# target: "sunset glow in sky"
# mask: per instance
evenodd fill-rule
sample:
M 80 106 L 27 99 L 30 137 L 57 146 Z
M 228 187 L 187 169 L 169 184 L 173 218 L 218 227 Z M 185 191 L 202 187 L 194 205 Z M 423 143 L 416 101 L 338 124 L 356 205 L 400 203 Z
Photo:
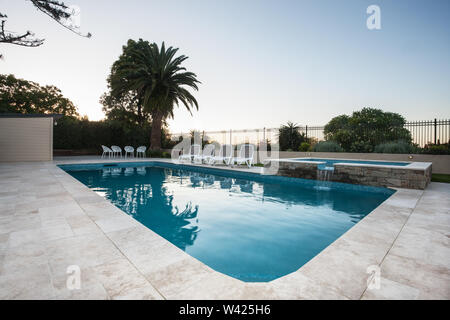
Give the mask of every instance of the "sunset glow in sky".
M 142 39 L 180 48 L 179 53 L 190 56 L 185 65 L 189 71 L 195 72 L 202 83 L 197 94 L 200 109 L 192 115 L 180 108 L 175 111 L 175 120 L 168 121 L 172 132 L 179 132 L 191 129 L 210 130 L 274 127 L 290 121 L 302 124 L 323 125 L 336 115 L 348 113 L 366 106 L 400 113 L 410 120 L 450 118 L 450 1 L 376 0 L 244 1 L 213 1 L 207 0 L 179 1 L 105 1 L 69 0 L 64 3 L 77 5 L 81 10 L 81 31 L 93 33 L 90 39 L 80 37 L 61 27 L 24 0 L 8 1 L 0 0 L 0 9 L 8 15 L 7 30 L 22 31 L 31 30 L 38 36 L 46 39 L 42 47 L 32 48 L 1 44 L 0 50 L 5 56 L 0 62 L 0 72 L 44 84 L 55 85 L 78 106 L 79 112 L 93 120 L 103 119 L 103 114 L 99 99 L 106 90 L 106 80 L 112 64 L 120 55 L 122 46 L 130 39 Z M 377 4 L 381 10 L 381 30 L 369 30 L 366 26 L 367 6 Z

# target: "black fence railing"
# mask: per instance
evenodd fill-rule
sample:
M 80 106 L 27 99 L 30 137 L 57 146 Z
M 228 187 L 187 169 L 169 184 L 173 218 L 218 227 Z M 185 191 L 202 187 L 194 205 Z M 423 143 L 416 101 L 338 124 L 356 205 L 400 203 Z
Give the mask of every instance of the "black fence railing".
M 410 132 L 414 143 L 415 143 L 422 147 L 427 144 L 432 143 L 437 144 L 444 143 L 448 143 L 450 139 L 450 120 L 446 119 L 442 120 L 434 119 L 435 120 L 421 121 L 417 121 L 407 122 L 405 126 Z
M 278 128 L 259 128 L 257 129 L 230 130 L 214 131 L 197 131 L 202 138 L 212 141 L 216 141 L 222 144 L 229 143 L 236 145 L 243 143 L 249 143 L 258 144 L 264 141 L 278 142 Z M 406 122 L 404 127 L 410 131 L 413 142 L 421 147 L 431 143 L 437 144 L 444 143 L 448 143 L 450 139 L 450 119 L 445 119 L 441 120 L 435 119 L 434 120 L 416 121 L 410 121 Z M 318 141 L 325 140 L 324 131 L 324 126 L 315 126 L 303 125 L 299 127 L 299 131 L 305 134 L 308 138 L 312 138 Z M 172 139 L 177 140 L 180 136 L 188 136 L 192 133 L 180 133 L 178 134 L 172 134 Z

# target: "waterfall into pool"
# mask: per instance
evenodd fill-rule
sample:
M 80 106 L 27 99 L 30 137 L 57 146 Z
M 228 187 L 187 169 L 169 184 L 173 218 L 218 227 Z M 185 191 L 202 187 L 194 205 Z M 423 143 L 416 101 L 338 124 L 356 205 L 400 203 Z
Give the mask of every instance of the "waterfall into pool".
M 317 170 L 317 183 L 315 187 L 316 189 L 321 190 L 326 190 L 324 191 L 330 190 L 332 178 L 334 171 L 334 167 L 321 167 L 323 168 L 318 167 Z

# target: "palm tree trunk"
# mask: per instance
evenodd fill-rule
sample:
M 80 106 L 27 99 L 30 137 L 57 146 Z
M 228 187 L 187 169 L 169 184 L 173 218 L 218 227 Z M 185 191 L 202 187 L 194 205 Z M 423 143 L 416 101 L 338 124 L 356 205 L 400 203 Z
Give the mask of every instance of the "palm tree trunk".
M 142 100 L 140 97 L 136 99 L 138 99 L 137 105 L 138 121 L 139 125 L 143 126 L 142 125 L 143 123 L 142 106 Z
M 157 111 L 152 116 L 151 139 L 150 137 L 150 149 L 154 150 L 161 149 L 161 134 L 162 120 L 163 118 L 162 113 Z

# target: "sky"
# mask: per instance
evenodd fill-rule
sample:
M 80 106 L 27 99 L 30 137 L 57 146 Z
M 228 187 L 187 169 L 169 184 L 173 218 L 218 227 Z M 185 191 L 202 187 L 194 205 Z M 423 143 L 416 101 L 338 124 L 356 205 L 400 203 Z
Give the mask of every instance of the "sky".
M 325 125 L 334 115 L 348 114 L 363 107 L 375 107 L 402 114 L 407 120 L 421 120 L 450 117 L 450 1 L 446 0 L 310 0 L 306 1 L 230 0 L 173 0 L 169 1 L 69 0 L 63 2 L 80 7 L 80 31 L 93 33 L 90 39 L 77 36 L 35 9 L 28 0 L 0 0 L 1 12 L 8 14 L 7 29 L 19 32 L 31 30 L 39 37 L 45 38 L 45 43 L 35 49 L 0 43 L 0 51 L 5 56 L 0 62 L 0 72 L 47 85 L 55 85 L 77 106 L 81 115 L 87 115 L 92 121 L 104 118 L 99 98 L 107 89 L 106 80 L 113 62 L 117 59 L 128 39 L 142 39 L 179 48 L 179 53 L 189 56 L 184 67 L 196 74 L 201 82 L 199 92 L 193 92 L 199 103 L 199 110 L 192 115 L 183 108 L 176 109 L 174 118 L 168 121 L 170 130 L 175 133 L 191 130 L 214 130 L 277 127 L 290 121 L 303 125 Z M 381 13 L 381 30 L 368 30 L 366 22 L 369 16 L 366 11 L 369 5 L 378 5 Z

